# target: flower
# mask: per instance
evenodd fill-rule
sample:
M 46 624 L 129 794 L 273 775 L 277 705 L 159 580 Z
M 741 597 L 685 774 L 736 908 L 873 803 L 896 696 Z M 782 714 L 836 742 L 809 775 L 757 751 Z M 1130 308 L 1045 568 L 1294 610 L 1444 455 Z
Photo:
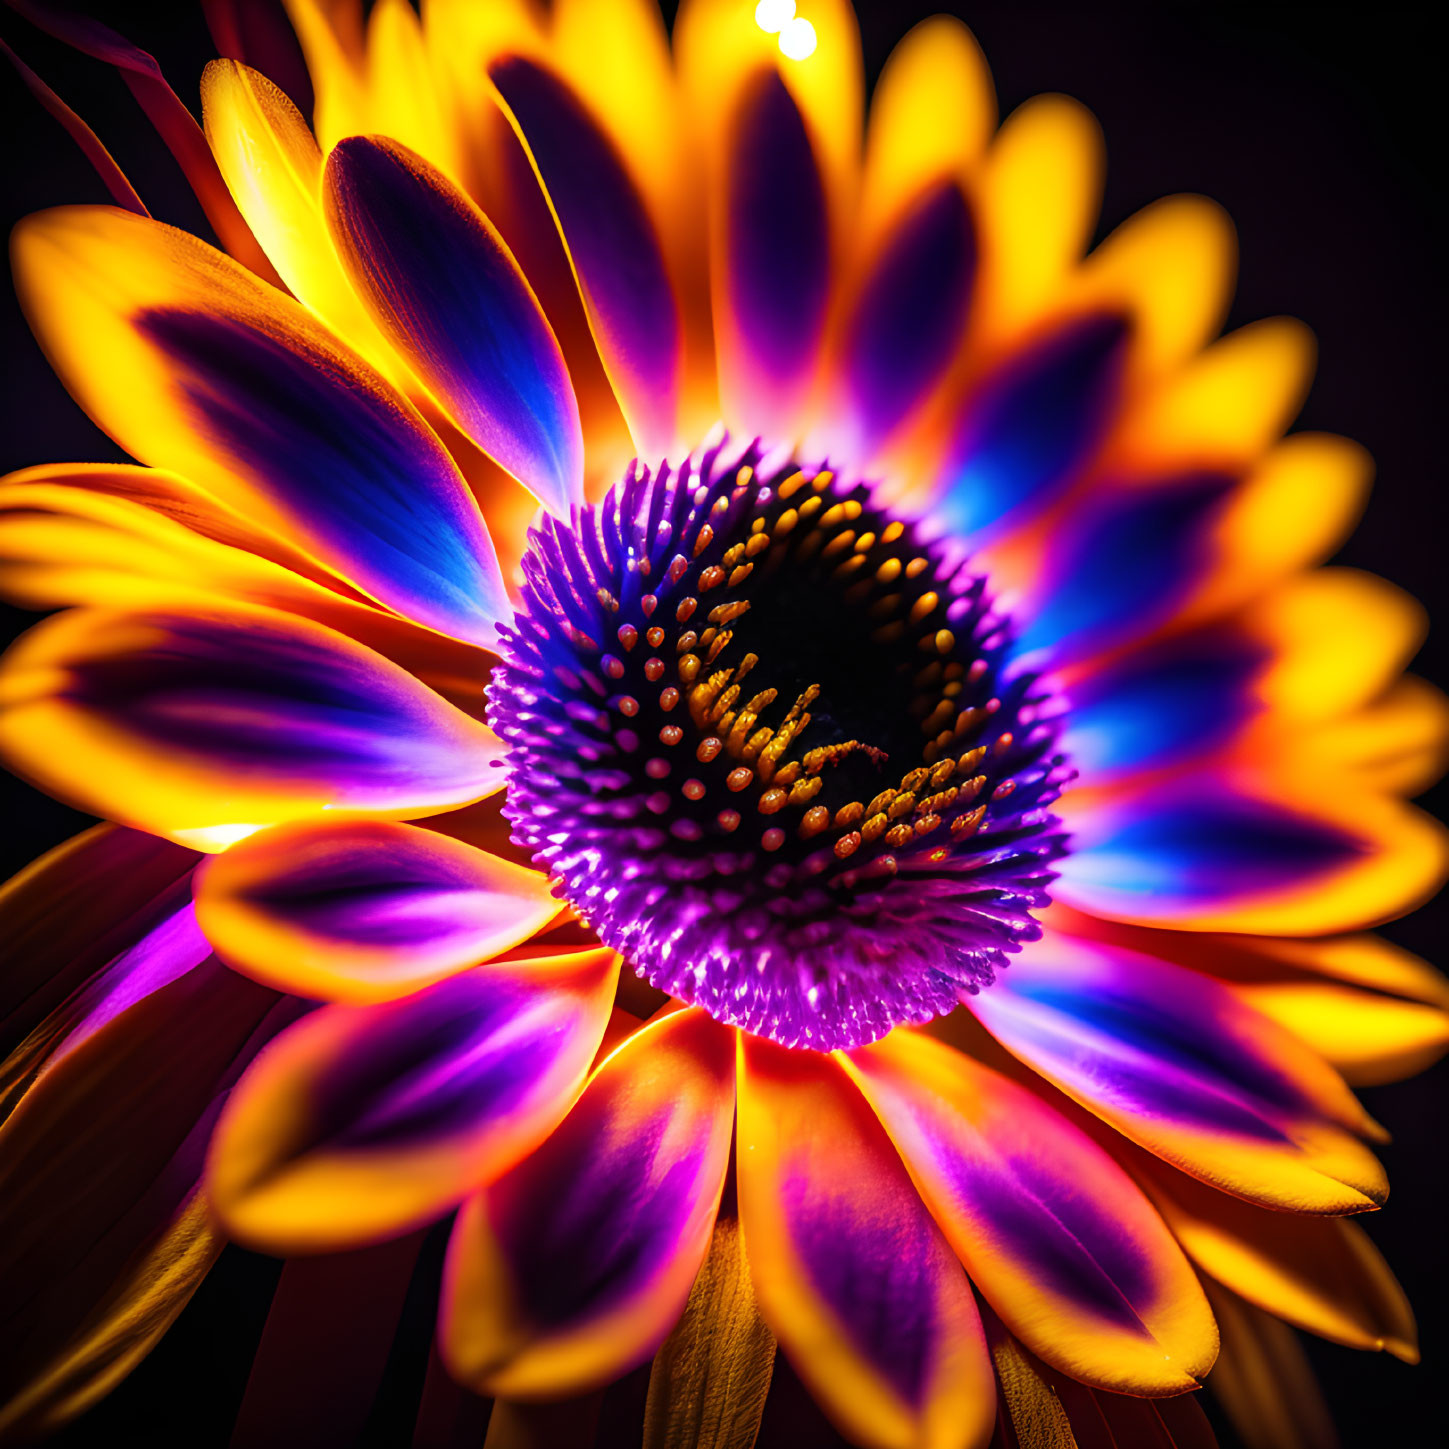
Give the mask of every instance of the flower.
M 1449 992 L 1429 968 L 1359 931 L 1422 900 L 1443 874 L 1442 834 L 1403 802 L 1439 761 L 1444 702 L 1400 673 L 1418 635 L 1416 608 L 1376 579 L 1319 569 L 1361 503 L 1368 466 L 1352 443 L 1285 431 L 1306 385 L 1312 346 L 1296 324 L 1270 320 L 1213 342 L 1230 282 L 1231 234 L 1208 202 L 1177 198 L 1147 209 L 1086 258 L 1098 140 L 1080 107 L 1048 96 L 996 126 L 984 63 L 960 25 L 932 20 L 902 41 L 873 100 L 862 161 L 857 46 L 850 13 L 697 0 L 667 43 L 646 6 L 561 3 L 546 27 L 522 7 L 376 5 L 365 41 L 340 11 L 292 5 L 317 92 L 316 132 L 258 69 L 219 60 L 202 79 L 208 161 L 189 163 L 233 259 L 130 208 L 69 207 L 28 219 L 13 243 L 20 298 L 50 360 L 82 405 L 143 466 L 43 465 L 5 481 L 4 589 L 47 610 L 0 676 L 0 748 L 23 775 L 111 822 L 41 861 L 8 889 L 24 952 L 0 1152 L 23 1184 L 7 1253 L 24 1254 L 87 1147 L 87 1171 L 130 1210 L 98 1235 L 81 1199 L 15 1281 L 56 1306 L 15 1361 L 8 1425 L 44 1429 L 106 1390 L 177 1314 L 227 1235 L 287 1255 L 380 1242 L 458 1210 L 445 1271 L 439 1347 L 461 1383 L 506 1400 L 582 1393 L 651 1358 L 666 1409 L 696 1414 L 729 1368 L 756 1390 L 777 1340 L 831 1419 L 862 1445 L 987 1443 L 1002 1403 L 1018 1437 L 1100 1417 L 1122 1438 L 1203 1433 L 1190 1392 L 1212 1368 L 1245 1432 L 1269 1443 L 1275 1404 L 1244 1367 L 1265 1352 L 1293 1367 L 1278 1318 L 1346 1343 L 1415 1355 L 1408 1305 L 1352 1216 L 1384 1201 L 1374 1124 L 1346 1085 L 1414 1069 L 1444 1049 Z M 115 38 L 71 26 L 71 39 L 147 74 Z

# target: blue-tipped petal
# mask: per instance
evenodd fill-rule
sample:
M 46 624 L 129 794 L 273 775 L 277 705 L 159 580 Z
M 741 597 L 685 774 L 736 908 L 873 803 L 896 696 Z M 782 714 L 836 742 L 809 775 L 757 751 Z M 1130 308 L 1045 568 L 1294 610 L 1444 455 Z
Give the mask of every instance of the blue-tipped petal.
M 1073 687 L 1063 742 L 1077 767 L 1090 778 L 1165 767 L 1224 745 L 1262 709 L 1254 685 L 1271 655 L 1267 646 L 1242 630 L 1216 628 L 1201 630 L 1124 658 Z
M 137 459 L 187 477 L 262 528 L 286 537 L 373 599 L 441 633 L 487 645 L 509 605 L 492 542 L 464 479 L 435 435 L 387 381 L 345 348 L 304 308 L 211 247 L 174 228 L 107 207 L 67 207 L 27 217 L 11 239 L 17 289 L 33 328 L 62 380 L 100 426 Z
M 1017 614 L 1025 622 L 1017 646 L 1024 655 L 1048 650 L 1053 663 L 1062 664 L 1150 632 L 1191 595 L 1211 561 L 1212 529 L 1233 481 L 1222 475 L 1202 474 L 1110 494 L 1064 526 L 1060 539 L 1049 549 L 1040 570 L 1041 586 Z
M 438 170 L 400 144 L 377 136 L 344 139 L 328 156 L 324 177 L 328 227 L 353 283 L 380 329 L 462 430 L 557 515 L 567 517 L 569 506 L 582 500 L 583 442 L 577 404 L 559 345 L 525 277 L 497 231 L 478 208 Z
M 974 535 L 1044 502 L 1086 462 L 1111 422 L 1128 334 L 1127 323 L 1115 315 L 1098 315 L 1073 322 L 1044 341 L 994 379 L 969 403 L 942 473 L 941 517 L 954 532 Z

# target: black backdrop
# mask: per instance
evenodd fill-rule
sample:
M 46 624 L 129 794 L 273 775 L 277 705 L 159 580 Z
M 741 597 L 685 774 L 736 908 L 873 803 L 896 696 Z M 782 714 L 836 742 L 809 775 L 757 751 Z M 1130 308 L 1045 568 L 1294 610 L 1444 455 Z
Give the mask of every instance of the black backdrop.
M 975 29 L 993 67 L 1003 113 L 1038 91 L 1062 90 L 1084 101 L 1104 124 L 1109 156 L 1102 234 L 1147 202 L 1173 191 L 1200 191 L 1224 203 L 1238 227 L 1242 269 L 1230 326 L 1284 311 L 1306 320 L 1321 342 L 1317 381 L 1298 425 L 1347 433 L 1370 448 L 1380 472 L 1369 514 L 1339 560 L 1388 575 L 1446 617 L 1445 541 L 1436 516 L 1444 469 L 1449 324 L 1441 51 L 1430 7 L 1340 9 L 1330 6 L 936 4 L 913 0 L 862 0 L 866 65 L 873 79 L 894 39 L 935 9 L 951 9 Z M 1449 1065 L 1416 1079 L 1365 1093 L 1370 1111 L 1395 1134 L 1385 1154 L 1395 1191 L 1389 1210 L 1365 1224 L 1409 1289 L 1420 1317 L 1425 1367 L 1311 1342 L 1309 1346 L 1348 1449 L 1391 1443 L 1413 1449 L 1445 1442 L 1439 1387 L 1449 1366 L 1449 1253 L 1442 1224 L 1449 1190 Z M 61 1436 L 64 1445 L 224 1445 L 277 1273 L 276 1263 L 232 1249 L 162 1346 L 117 1394 Z M 0 32 L 93 124 L 158 217 L 206 233 L 198 208 L 119 81 L 98 64 L 78 58 L 2 10 Z M 6 286 L 0 294 L 5 372 L 0 467 L 121 455 L 80 415 L 46 367 Z M 77 150 L 1 66 L 5 118 L 0 200 L 6 224 L 43 205 L 109 199 Z M 188 104 L 211 46 L 197 6 L 96 1 L 81 5 L 154 53 Z M 380 1449 L 405 1442 L 426 1355 L 430 1306 L 425 1291 L 412 1302 L 367 1437 Z M 83 825 L 84 818 L 3 776 L 5 874 Z M 836 1442 L 786 1373 L 778 1376 L 762 1440 L 801 1449 Z M 1444 902 L 1387 928 L 1393 940 L 1443 961 Z M 1443 627 L 1432 636 L 1415 668 L 1443 685 L 1449 678 Z M 638 1375 L 611 1399 L 604 1423 L 622 1423 L 643 1389 Z M 24 628 L 28 616 L 6 612 L 6 638 Z

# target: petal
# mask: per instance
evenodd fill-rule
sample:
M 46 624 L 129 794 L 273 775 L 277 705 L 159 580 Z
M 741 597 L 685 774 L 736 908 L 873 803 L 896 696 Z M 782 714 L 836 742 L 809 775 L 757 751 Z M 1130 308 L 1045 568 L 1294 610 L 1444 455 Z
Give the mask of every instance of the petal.
M 1077 909 L 1126 922 L 1170 925 L 1179 929 L 1310 935 L 1355 929 L 1401 915 L 1434 893 L 1449 863 L 1444 833 L 1430 817 L 1397 801 L 1358 791 L 1324 791 L 1320 777 L 1295 778 L 1287 761 L 1270 786 L 1232 777 L 1203 775 L 1173 785 L 1124 787 L 1096 801 L 1082 796 L 1065 800 L 1059 810 L 1074 839 L 1072 854 L 1063 862 L 1054 896 Z
M 728 145 L 741 94 L 764 68 L 776 72 L 804 120 L 820 163 L 835 227 L 854 224 L 859 176 L 863 102 L 863 75 L 858 21 L 851 0 L 812 0 L 807 16 L 818 38 L 815 50 L 802 60 L 784 55 L 775 34 L 765 31 L 756 21 L 751 0 L 683 0 L 673 28 L 673 42 L 688 114 L 696 124 L 706 165 L 713 172 Z
M 1210 1282 L 1206 1284 L 1222 1334 L 1223 1350 L 1211 1384 L 1234 1431 L 1240 1436 L 1245 1449 L 1339 1449 L 1340 1441 L 1309 1360 L 1290 1326 L 1252 1306 L 1226 1289 Z
M 1305 750 L 1325 761 L 1329 770 L 1351 774 L 1363 787 L 1395 795 L 1415 797 L 1439 780 L 1449 766 L 1449 697 L 1431 683 L 1407 674 L 1369 708 L 1324 724 L 1310 734 L 1297 736 Z
M 286 94 L 263 74 L 232 59 L 209 61 L 201 77 L 202 114 L 207 140 L 235 203 L 289 290 L 344 340 L 385 373 L 393 374 L 398 365 L 349 283 L 328 236 L 321 208 L 322 154 L 304 118 Z
M 789 90 L 773 68 L 760 69 L 743 89 L 731 121 L 713 250 L 714 316 L 726 426 L 746 434 L 759 433 L 786 439 L 799 434 L 800 411 L 814 379 L 830 287 L 830 221 L 824 184 L 806 125 Z
M 1164 468 L 1240 468 L 1250 464 L 1282 435 L 1299 411 L 1314 370 L 1317 346 L 1310 331 L 1295 319 L 1279 317 L 1253 323 L 1221 338 L 1139 404 L 1126 418 L 1110 452 L 1115 463 L 1126 471 L 1149 474 Z
M 260 981 L 301 996 L 354 1002 L 385 1001 L 404 995 L 506 951 L 541 930 L 564 907 L 550 895 L 548 878 L 430 830 L 382 821 L 323 821 L 302 821 L 259 832 L 209 860 L 195 881 L 198 918 L 214 948 L 229 964 Z
M 452 177 L 460 171 L 462 136 L 454 132 L 445 113 L 434 62 L 426 48 L 419 13 L 408 0 L 377 0 L 369 7 L 365 40 L 365 71 L 368 122 L 364 130 L 391 138 Z
M 148 995 L 105 1025 L 35 1082 L 0 1131 L 0 1173 L 7 1187 L 0 1197 L 0 1263 L 7 1291 L 0 1312 L 0 1395 L 7 1439 L 35 1437 L 14 1432 L 16 1423 L 55 1424 L 96 1400 L 147 1351 L 182 1307 L 222 1244 L 191 1208 L 207 1139 L 220 1102 L 261 1043 L 294 1015 L 294 1008 L 212 960 Z
M 1161 645 L 1129 653 L 1071 686 L 1062 746 L 1084 777 L 1097 783 L 1138 772 L 1164 768 L 1226 746 L 1265 711 L 1257 688 L 1271 657 L 1270 647 L 1243 630 L 1221 626 L 1176 636 Z
M 737 1215 L 721 1215 L 716 1221 L 708 1253 L 690 1293 L 682 1316 L 653 1358 L 645 1412 L 644 1449 L 754 1449 L 772 1380 L 777 1344 L 760 1315 L 753 1290 Z
M 941 475 L 942 496 L 937 507 L 943 523 L 955 532 L 975 534 L 1044 501 L 1084 467 L 1112 421 L 1127 332 L 1121 317 L 1101 314 L 1073 322 L 1055 331 L 988 379 L 977 394 L 961 405 L 961 424 L 949 447 Z
M 199 1192 L 195 1192 L 165 1220 L 159 1212 L 132 1214 L 107 1236 L 111 1256 L 132 1252 L 120 1264 L 82 1274 L 83 1285 L 63 1316 L 51 1312 L 39 1334 L 33 1318 L 26 1318 L 25 1358 L 10 1360 L 1 1395 L 19 1383 L 21 1387 L 0 1406 L 0 1434 L 17 1436 L 16 1442 L 40 1441 L 101 1400 L 145 1358 L 175 1322 L 226 1245 Z M 54 1301 L 58 1285 L 51 1283 L 48 1296 Z
M 678 1318 L 708 1249 L 726 1171 L 732 1128 L 734 1061 L 730 1034 L 695 1008 L 657 1017 L 605 1058 L 569 1115 L 538 1151 L 467 1204 L 454 1231 L 446 1269 L 440 1345 L 452 1374 L 475 1391 L 507 1398 L 573 1395 L 617 1377 L 652 1355 Z
M 366 120 L 367 102 L 364 71 L 364 35 L 361 7 L 351 3 L 329 4 L 324 0 L 284 0 L 285 9 L 300 45 L 315 93 L 314 124 L 321 146 L 329 149 L 342 137 L 367 130 Z
M 942 177 L 962 174 L 979 164 L 995 126 L 996 102 L 988 65 L 972 33 L 955 16 L 934 15 L 918 23 L 892 48 L 871 97 L 859 222 L 868 232 L 895 219 L 922 190 Z
M 1247 763 L 1306 747 L 1305 728 L 1356 711 L 1387 692 L 1423 640 L 1424 611 L 1399 589 L 1371 575 L 1343 568 L 1313 570 L 1274 588 L 1231 617 L 1187 631 L 1174 630 L 1160 643 L 1081 668 L 1081 682 L 1072 684 L 1067 746 L 1074 762 L 1096 781 L 1108 773 L 1159 768 L 1194 753 L 1231 746 Z
M 325 171 L 326 220 L 348 274 L 376 323 L 457 426 L 555 513 L 566 517 L 571 505 L 582 501 L 583 445 L 577 405 L 557 341 L 527 281 L 497 231 L 478 208 L 440 172 L 406 149 L 383 138 L 351 137 L 329 154 Z
M 105 208 L 71 207 L 28 216 L 11 237 L 17 288 L 33 329 L 65 384 L 98 423 L 141 461 L 180 472 L 274 532 L 297 537 L 309 553 L 381 602 L 444 633 L 486 644 L 508 603 L 485 525 L 453 462 L 419 416 L 381 377 L 337 344 L 304 309 L 196 239 L 160 223 Z
M 878 443 L 926 399 L 958 352 L 970 300 L 975 266 L 975 239 L 970 209 L 958 181 L 948 177 L 922 188 L 881 242 L 855 298 L 836 366 L 840 372 L 838 408 L 843 419 L 832 431 L 841 455 L 863 460 L 871 457 Z
M 1186 1251 L 1208 1274 L 1257 1306 L 1310 1332 L 1356 1349 L 1385 1349 L 1409 1363 L 1418 1362 L 1417 1336 L 1409 1300 L 1361 1226 L 1342 1218 L 1312 1218 L 1269 1211 L 1203 1185 L 1144 1154 L 1136 1153 L 1128 1161 Z
M 1187 602 L 1212 561 L 1213 531 L 1234 485 L 1231 476 L 1206 472 L 1165 476 L 1150 486 L 1098 488 L 1055 530 L 1036 569 L 1032 588 L 1014 611 L 1021 625 L 1017 646 L 1022 655 L 1064 666 L 1153 632 Z
M 45 465 L 0 479 L 0 590 L 26 608 L 49 610 L 74 604 L 143 608 L 160 600 L 173 602 L 186 590 L 302 615 L 369 646 L 456 701 L 481 714 L 488 658 L 474 645 L 450 638 L 329 585 L 318 569 L 275 540 L 256 537 L 238 519 L 174 475 L 126 465 Z
M 681 364 L 681 338 L 678 311 L 658 237 L 638 193 L 615 148 L 576 94 L 547 68 L 516 54 L 493 61 L 487 69 L 550 203 L 584 301 L 589 325 L 641 456 L 664 456 L 675 443 Z
M 1065 278 L 1089 244 L 1100 204 L 1105 162 L 1101 129 L 1087 108 L 1065 95 L 1047 94 L 1029 99 L 1007 118 L 994 140 L 981 176 L 979 216 L 982 274 L 974 322 L 982 347 L 1019 336 L 1060 299 Z
M 614 141 L 628 174 L 636 181 L 656 227 L 667 242 L 695 241 L 695 222 L 680 199 L 698 189 L 699 178 L 689 171 L 687 127 L 682 124 L 666 22 L 654 0 L 556 0 L 549 13 L 548 53 Z
M 1424 608 L 1395 585 L 1366 572 L 1330 567 L 1299 576 L 1257 602 L 1246 617 L 1248 627 L 1268 645 L 1275 659 L 1260 688 L 1266 704 L 1274 717 L 1309 722 L 1341 715 L 1368 704 L 1388 690 L 1418 650 L 1428 629 Z
M 1299 432 L 1282 439 L 1254 466 L 1215 518 L 1211 571 L 1201 579 L 1186 611 L 1194 619 L 1220 614 L 1262 592 L 1268 584 L 1288 578 L 1329 558 L 1347 537 L 1366 504 L 1373 472 L 1373 461 L 1358 443 L 1327 433 Z
M 974 1282 L 1013 1333 L 1040 1357 L 1077 1379 L 1122 1393 L 1170 1395 L 1193 1389 L 1211 1366 L 1218 1346 L 1210 1312 L 1192 1271 L 1155 1210 L 1110 1157 L 1029 1091 L 930 1037 L 899 1030 L 872 1046 L 851 1054 L 848 1067 L 895 1142 L 919 1190 Z
M 218 849 L 260 827 L 334 808 L 401 817 L 425 815 L 479 798 L 501 787 L 500 748 L 491 731 L 446 703 L 398 667 L 329 629 L 274 611 L 189 599 L 178 605 L 123 613 L 76 609 L 34 627 L 10 652 L 0 683 L 0 749 L 15 768 L 43 788 L 96 813 L 205 849 Z
M 210 1200 L 232 1237 L 283 1254 L 353 1246 L 391 1236 L 439 1216 L 471 1190 L 512 1166 L 553 1128 L 575 1096 L 605 1030 L 619 959 L 602 949 L 568 956 L 464 972 L 404 999 L 379 1005 L 326 1007 L 295 1026 L 267 1052 L 238 1086 L 214 1136 L 208 1168 Z
M 195 853 L 149 835 L 104 823 L 78 834 L 30 864 L 0 888 L 0 938 L 6 942 L 7 968 L 0 976 L 0 1051 L 8 1051 L 115 955 L 134 946 L 174 909 L 169 894 L 188 876 L 197 858 Z
M 751 1270 L 763 1314 L 814 1397 L 848 1437 L 867 1446 L 955 1449 L 985 1445 L 992 1433 L 995 1398 L 989 1355 L 966 1276 L 926 1210 L 885 1133 L 836 1060 L 812 1052 L 783 1050 L 759 1038 L 742 1036 L 737 1169 L 741 1218 Z
M 54 1068 L 110 1022 L 136 1004 L 198 967 L 212 952 L 197 926 L 190 898 L 190 882 L 182 878 L 154 903 L 155 919 L 135 941 L 123 949 L 57 1007 L 24 1040 L 0 1066 L 0 1121 L 40 1076 Z
M 1305 1041 L 1354 1085 L 1376 1085 L 1416 1074 L 1440 1058 L 1449 1044 L 1449 981 L 1429 964 L 1385 940 L 1368 934 L 1316 940 L 1275 939 L 1097 926 L 1123 945 L 1164 956 L 1222 980 L 1238 998 Z
M 1133 319 L 1132 372 L 1134 379 L 1151 379 L 1187 361 L 1217 333 L 1225 318 L 1236 278 L 1236 242 L 1231 222 L 1219 205 L 1199 195 L 1165 197 L 1131 216 L 1095 250 L 1077 274 L 1072 289 L 1073 304 L 1124 311 Z M 1251 329 L 1242 329 L 1244 338 L 1254 335 Z
M 1226 1191 L 1284 1210 L 1335 1214 L 1365 1210 L 1382 1202 L 1388 1188 L 1381 1167 L 1347 1130 L 1371 1130 L 1370 1121 L 1336 1074 L 1294 1037 L 1243 1005 L 1223 986 L 1168 962 L 1053 933 L 1016 958 L 992 986 L 969 1000 L 970 1009 L 1000 1042 L 1035 1071 L 1129 1138 L 1189 1173 Z

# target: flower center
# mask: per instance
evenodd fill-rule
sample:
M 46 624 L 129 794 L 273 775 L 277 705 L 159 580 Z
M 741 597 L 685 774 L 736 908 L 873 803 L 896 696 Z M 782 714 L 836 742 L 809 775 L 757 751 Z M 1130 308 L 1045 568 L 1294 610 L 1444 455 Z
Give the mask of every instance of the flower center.
M 1010 621 L 993 608 L 985 581 L 874 504 L 869 491 L 761 452 L 722 444 L 681 468 L 632 469 L 601 503 L 534 530 L 524 562 L 523 600 L 489 687 L 489 720 L 511 749 L 506 813 L 517 839 L 591 927 L 653 985 L 726 1021 L 790 1046 L 836 1049 L 875 1040 L 897 1023 L 930 1020 L 989 983 L 1010 952 L 1040 933 L 1031 913 L 1043 906 L 1064 839 L 1048 809 L 1069 774 L 1056 753 L 1056 703 L 1033 675 L 1010 671 Z

